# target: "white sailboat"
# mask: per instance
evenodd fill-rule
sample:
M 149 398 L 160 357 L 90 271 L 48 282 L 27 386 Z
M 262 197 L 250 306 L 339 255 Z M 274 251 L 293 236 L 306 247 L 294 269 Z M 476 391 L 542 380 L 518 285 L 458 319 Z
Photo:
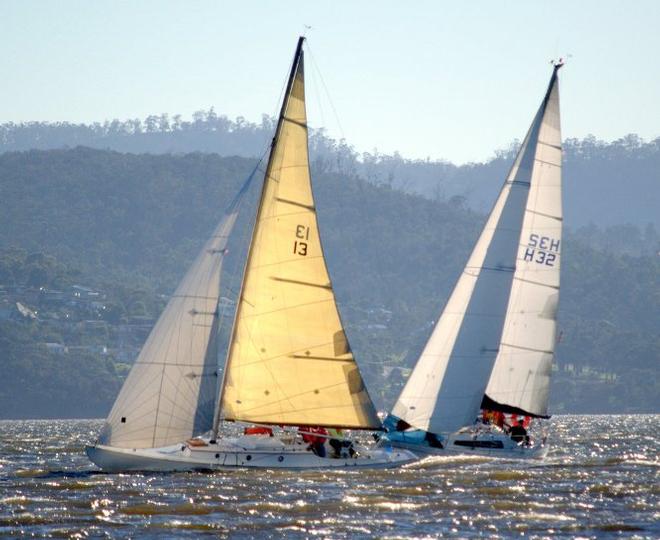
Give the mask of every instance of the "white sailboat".
M 455 452 L 514 457 L 538 457 L 546 454 L 545 436 L 534 442 L 517 426 L 510 434 L 495 422 L 474 422 L 481 409 L 502 417 L 505 413 L 535 418 L 548 418 L 548 394 L 556 337 L 556 318 L 559 294 L 561 232 L 562 228 L 561 183 L 561 144 L 558 75 L 562 61 L 555 63 L 547 91 L 473 251 L 436 326 L 391 413 L 384 422 L 388 433 L 383 439 L 398 446 L 429 454 Z
M 247 258 L 222 380 L 218 385 L 217 343 L 220 272 L 228 238 L 237 216 L 238 200 L 231 208 L 182 281 L 147 340 L 114 405 L 97 442 L 86 450 L 91 461 L 108 471 L 146 470 L 167 471 L 237 467 L 300 468 L 392 467 L 417 459 L 412 452 L 392 447 L 362 448 L 334 433 L 334 456 L 327 452 L 321 428 L 379 431 L 382 427 L 353 356 L 339 316 L 320 241 L 309 168 L 304 79 L 303 37 L 299 39 L 269 158 Z M 231 435 L 229 422 L 273 426 L 260 435 Z

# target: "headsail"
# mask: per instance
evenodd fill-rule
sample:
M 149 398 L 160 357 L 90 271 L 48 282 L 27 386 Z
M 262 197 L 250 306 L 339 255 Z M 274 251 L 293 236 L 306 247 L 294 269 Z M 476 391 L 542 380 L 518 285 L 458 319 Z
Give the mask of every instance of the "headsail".
M 546 416 L 552 363 L 556 340 L 556 319 L 559 295 L 562 222 L 561 177 L 561 138 L 557 71 L 562 64 L 558 64 L 555 68 L 548 90 L 545 109 L 539 133 L 529 195 L 522 230 L 513 283 L 500 348 L 486 392 L 484 403 L 486 408 L 536 416 Z
M 546 95 L 536 115 L 471 256 L 415 368 L 394 407 L 393 414 L 416 428 L 436 433 L 452 432 L 472 423 L 479 409 L 499 350 L 512 291 L 517 292 L 526 277 L 516 271 L 518 259 L 524 258 L 530 232 L 532 210 L 528 210 L 529 201 L 545 196 L 547 192 L 558 187 L 551 179 L 539 187 L 539 178 L 548 179 L 548 169 L 552 166 L 554 175 L 561 153 L 555 138 L 558 134 L 558 111 L 555 91 L 557 80 L 555 69 Z M 553 216 L 557 215 L 556 203 L 533 203 L 540 212 Z M 498 397 L 502 378 L 498 377 L 495 389 Z M 534 223 L 542 224 L 540 213 Z M 555 218 L 547 217 L 555 227 Z M 537 309 L 535 304 L 528 309 Z M 545 285 L 546 279 L 540 278 Z
M 221 402 L 223 419 L 278 424 L 329 426 L 374 429 L 381 425 L 349 346 L 338 312 L 320 241 L 309 168 L 304 81 L 304 64 L 301 38 L 298 44 L 265 176 L 263 189 L 248 257 L 225 370 L 225 381 Z
M 117 398 L 99 438 L 100 443 L 122 448 L 148 448 L 169 445 L 211 430 L 216 405 L 218 362 L 217 352 L 218 306 L 221 268 L 229 236 L 237 218 L 241 200 L 254 173 L 248 179 L 172 296 L 146 341 Z

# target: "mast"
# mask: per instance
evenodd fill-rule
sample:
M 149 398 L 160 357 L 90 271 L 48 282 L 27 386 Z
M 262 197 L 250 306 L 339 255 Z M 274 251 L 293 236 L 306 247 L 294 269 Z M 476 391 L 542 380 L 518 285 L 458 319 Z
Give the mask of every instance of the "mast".
M 231 345 L 235 339 L 237 322 L 240 303 L 242 302 L 245 283 L 246 272 L 249 266 L 252 255 L 252 248 L 254 241 L 266 191 L 266 179 L 270 176 L 270 172 L 272 168 L 272 156 L 269 155 L 266 171 L 265 172 L 254 222 L 253 223 L 250 244 L 242 274 L 241 287 L 237 301 L 233 320 L 230 340 L 226 355 L 222 379 L 215 408 L 212 432 L 212 439 L 216 438 L 221 417 L 222 401 L 226 382 L 227 366 L 231 349 Z M 299 36 L 284 96 L 281 107 L 275 132 L 270 147 L 271 154 L 276 145 L 281 129 L 289 97 L 293 84 L 299 63 L 302 57 L 305 38 L 304 36 Z
M 224 419 L 264 424 L 330 426 L 360 429 L 380 429 L 380 423 L 353 356 L 341 322 L 321 243 L 310 176 L 305 98 L 303 38 L 299 38 L 266 170 L 242 282 L 225 368 L 224 381 L 218 403 Z

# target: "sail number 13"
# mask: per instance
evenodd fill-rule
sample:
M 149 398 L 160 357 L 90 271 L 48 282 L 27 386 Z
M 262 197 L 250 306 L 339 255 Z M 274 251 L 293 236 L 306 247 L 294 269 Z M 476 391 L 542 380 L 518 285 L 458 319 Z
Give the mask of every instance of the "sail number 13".
M 307 256 L 307 248 L 308 246 L 307 241 L 309 238 L 309 227 L 302 225 L 296 225 L 296 239 L 293 246 L 293 253 L 303 256 Z

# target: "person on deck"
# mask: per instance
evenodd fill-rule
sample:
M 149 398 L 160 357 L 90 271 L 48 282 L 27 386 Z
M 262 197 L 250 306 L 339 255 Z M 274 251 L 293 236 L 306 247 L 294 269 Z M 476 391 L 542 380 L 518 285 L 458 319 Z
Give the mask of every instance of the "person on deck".
M 333 458 L 341 458 L 343 449 L 347 450 L 349 456 L 352 457 L 355 455 L 355 450 L 353 446 L 353 442 L 344 438 L 344 434 L 342 430 L 337 428 L 330 428 L 328 431 L 329 436 L 332 437 L 329 441 L 329 445 L 333 448 Z M 343 457 L 347 457 L 345 453 Z
M 493 423 L 498 427 L 503 430 L 505 430 L 505 414 L 500 411 L 494 411 L 492 415 L 493 417 Z
M 343 446 L 343 433 L 341 429 L 335 428 L 329 428 L 328 433 L 331 438 L 328 441 L 333 450 L 333 458 L 341 458 L 341 450 Z
M 266 435 L 271 437 L 273 436 L 273 432 L 271 428 L 266 426 L 249 426 L 244 428 L 244 435 Z
M 303 441 L 309 445 L 307 449 L 314 452 L 318 457 L 326 457 L 325 441 L 327 437 L 317 435 L 329 435 L 326 429 L 322 427 L 304 427 L 302 426 L 297 429 L 301 434 Z
M 511 439 L 518 443 L 529 444 L 529 437 L 525 428 L 523 424 L 522 420 L 517 420 L 511 428 L 510 433 Z

